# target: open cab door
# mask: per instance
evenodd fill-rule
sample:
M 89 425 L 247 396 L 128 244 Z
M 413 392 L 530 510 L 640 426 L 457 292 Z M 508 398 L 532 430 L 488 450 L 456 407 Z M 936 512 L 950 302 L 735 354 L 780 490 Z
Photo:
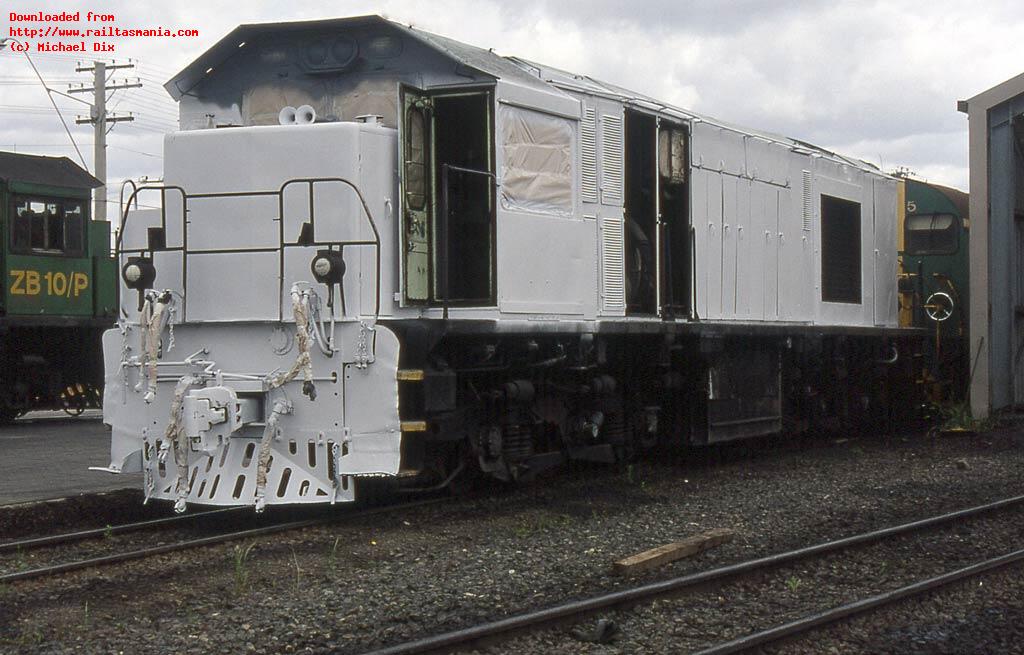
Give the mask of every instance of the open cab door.
M 430 227 L 432 223 L 431 210 L 433 203 L 431 196 L 432 183 L 431 166 L 431 129 L 433 108 L 431 99 L 411 88 L 402 87 L 400 92 L 402 109 L 400 124 L 400 144 L 402 211 L 400 228 L 402 252 L 402 304 L 427 303 L 430 291 Z
M 495 275 L 495 201 L 492 96 L 490 89 L 434 89 L 429 94 L 407 87 L 401 87 L 402 116 L 400 120 L 402 216 L 402 304 L 427 304 L 444 308 L 446 314 L 448 306 L 492 306 L 496 304 Z

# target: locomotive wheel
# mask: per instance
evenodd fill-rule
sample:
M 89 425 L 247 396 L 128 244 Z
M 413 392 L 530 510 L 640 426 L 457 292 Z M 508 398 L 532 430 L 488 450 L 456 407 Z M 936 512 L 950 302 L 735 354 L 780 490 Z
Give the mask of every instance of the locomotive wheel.
M 603 428 L 605 440 L 612 444 L 617 461 L 629 463 L 635 459 L 637 454 L 636 445 L 621 411 L 617 411 L 607 417 Z
M 70 416 L 76 417 L 82 414 L 86 407 L 86 399 L 83 393 L 84 389 L 80 389 L 80 385 L 69 385 L 60 395 L 60 400 L 63 411 Z
M 91 402 L 91 406 L 98 409 L 102 409 L 103 403 L 102 404 L 103 396 L 102 391 L 95 386 L 89 385 L 87 393 Z
M 949 319 L 953 312 L 955 304 L 952 297 L 948 294 L 944 292 L 934 292 L 928 297 L 924 306 L 927 314 L 933 321 L 940 322 Z

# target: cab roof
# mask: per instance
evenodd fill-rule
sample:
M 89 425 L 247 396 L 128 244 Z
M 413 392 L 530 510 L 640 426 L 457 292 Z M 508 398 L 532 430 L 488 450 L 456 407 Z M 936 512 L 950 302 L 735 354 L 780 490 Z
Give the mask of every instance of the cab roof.
M 52 157 L 0 151 L 0 180 L 9 183 L 23 183 L 77 189 L 92 189 L 104 186 L 101 182 L 67 157 Z
M 220 67 L 243 47 L 258 41 L 261 37 L 299 32 L 319 32 L 364 27 L 378 28 L 382 31 L 395 31 L 412 38 L 441 53 L 461 65 L 493 78 L 513 81 L 524 86 L 531 86 L 545 91 L 559 93 L 543 81 L 523 69 L 513 61 L 488 50 L 463 43 L 389 20 L 377 15 L 330 19 L 246 24 L 239 25 L 163 85 L 165 89 L 176 101 L 188 93 L 201 81 Z
M 265 36 L 311 31 L 326 31 L 357 27 L 375 27 L 383 30 L 393 30 L 410 37 L 445 55 L 462 66 L 495 79 L 500 79 L 555 95 L 570 97 L 572 92 L 603 96 L 620 101 L 626 105 L 663 113 L 683 119 L 705 122 L 727 130 L 776 142 L 795 150 L 800 150 L 883 177 L 890 177 L 872 163 L 846 156 L 807 142 L 767 132 L 734 125 L 659 101 L 646 95 L 589 77 L 572 73 L 517 57 L 499 55 L 492 50 L 476 47 L 392 21 L 376 15 L 304 21 L 247 24 L 239 25 L 165 84 L 165 88 L 175 100 L 179 100 L 245 46 Z

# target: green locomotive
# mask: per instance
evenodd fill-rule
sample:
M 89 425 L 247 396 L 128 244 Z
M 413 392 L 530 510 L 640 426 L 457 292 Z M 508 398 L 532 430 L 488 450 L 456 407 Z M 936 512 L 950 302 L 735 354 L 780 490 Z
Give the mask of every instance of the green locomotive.
M 968 194 L 952 188 L 906 178 L 904 204 L 905 214 L 900 236 L 901 280 L 901 325 L 927 328 L 935 332 L 926 349 L 920 381 L 926 385 L 930 397 L 934 403 L 957 402 L 965 400 L 971 365 L 968 344 L 969 240 Z
M 1 262 L 5 281 L 0 292 L 0 421 L 8 421 L 30 410 L 63 408 L 73 414 L 100 404 L 102 385 L 101 333 L 116 321 L 116 261 L 110 255 L 110 223 L 90 220 L 90 193 L 102 183 L 67 158 L 47 157 L 0 151 L 0 223 L 3 233 Z

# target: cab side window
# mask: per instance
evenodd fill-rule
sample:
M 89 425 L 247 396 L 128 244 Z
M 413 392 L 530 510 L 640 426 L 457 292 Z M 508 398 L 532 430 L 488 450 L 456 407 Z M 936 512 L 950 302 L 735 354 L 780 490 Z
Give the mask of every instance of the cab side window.
M 85 212 L 82 201 L 38 198 L 15 197 L 12 215 L 11 236 L 11 248 L 14 252 L 77 255 L 82 255 L 84 251 Z
M 64 251 L 64 219 L 62 207 L 55 203 L 47 203 L 46 208 L 46 244 L 45 249 L 52 251 Z
M 82 203 L 65 202 L 64 207 L 65 249 L 67 253 L 77 254 L 84 253 L 84 235 L 85 223 Z
M 423 108 L 413 106 L 409 108 L 407 118 L 407 157 L 405 175 L 406 200 L 410 209 L 419 211 L 424 209 L 426 200 L 426 180 L 427 176 L 426 147 L 426 126 Z
M 905 237 L 906 251 L 912 255 L 953 254 L 958 250 L 959 224 L 959 219 L 952 214 L 944 213 L 920 214 L 907 216 L 905 224 Z

